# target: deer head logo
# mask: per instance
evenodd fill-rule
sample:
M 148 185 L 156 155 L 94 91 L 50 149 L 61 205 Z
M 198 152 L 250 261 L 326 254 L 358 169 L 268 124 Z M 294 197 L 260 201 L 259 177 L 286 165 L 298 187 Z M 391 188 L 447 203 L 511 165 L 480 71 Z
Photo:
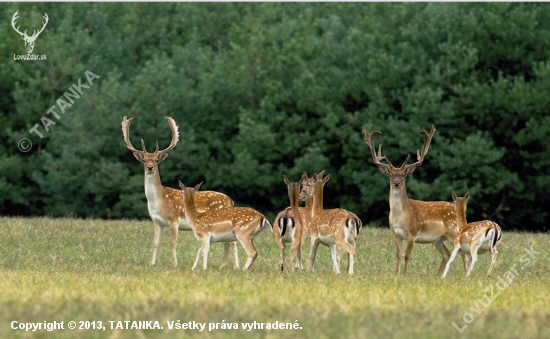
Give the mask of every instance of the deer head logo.
M 16 11 L 12 18 L 12 26 L 17 33 L 19 33 L 25 42 L 25 47 L 27 51 L 28 54 L 31 54 L 34 48 L 35 42 L 35 41 L 39 35 L 45 28 L 47 24 L 49 19 L 46 13 L 45 12 L 43 17 L 45 20 L 42 27 L 39 31 L 35 30 L 32 36 L 28 36 L 26 33 L 26 29 L 24 32 L 19 31 L 19 27 L 16 27 L 16 21 L 19 17 L 18 15 L 18 11 Z

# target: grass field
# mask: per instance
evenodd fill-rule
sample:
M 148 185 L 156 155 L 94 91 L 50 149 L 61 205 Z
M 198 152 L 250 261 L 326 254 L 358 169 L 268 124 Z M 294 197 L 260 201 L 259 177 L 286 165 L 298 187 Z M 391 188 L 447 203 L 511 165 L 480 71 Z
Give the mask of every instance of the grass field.
M 240 338 L 244 336 L 258 338 L 550 338 L 549 256 L 550 234 L 505 233 L 493 277 L 485 277 L 490 259 L 488 254 L 480 256 L 471 278 L 463 277 L 461 259 L 455 262 L 446 280 L 438 279 L 439 254 L 428 245 L 415 245 L 408 275 L 394 275 L 395 251 L 390 230 L 365 227 L 360 235 L 356 258 L 355 275 L 336 275 L 331 272 L 328 247 L 320 246 L 314 273 L 278 271 L 278 251 L 268 228 L 254 241 L 260 255 L 248 273 L 227 268 L 219 270 L 223 245 L 214 244 L 211 249 L 208 271 L 191 272 L 190 268 L 200 244 L 190 232 L 180 232 L 178 247 L 179 268 L 171 265 L 168 229 L 164 231 L 156 267 L 149 266 L 153 229 L 151 221 L 112 221 L 38 218 L 0 218 L 0 338 Z M 30 331 L 11 329 L 25 323 L 55 322 L 64 322 L 64 329 L 51 332 L 46 330 Z M 243 329 L 243 323 L 297 323 L 302 329 Z M 124 329 L 133 325 L 122 321 L 157 321 L 164 329 Z M 193 322 L 206 324 L 203 331 L 188 329 L 168 329 L 168 322 L 183 323 Z M 68 321 L 75 321 L 78 326 L 105 327 L 105 331 L 94 329 L 68 329 Z M 245 260 L 245 252 L 239 244 L 241 267 Z M 342 268 L 347 265 L 347 257 L 343 256 Z M 208 330 L 218 322 L 218 329 Z M 234 324 L 240 329 L 226 329 Z

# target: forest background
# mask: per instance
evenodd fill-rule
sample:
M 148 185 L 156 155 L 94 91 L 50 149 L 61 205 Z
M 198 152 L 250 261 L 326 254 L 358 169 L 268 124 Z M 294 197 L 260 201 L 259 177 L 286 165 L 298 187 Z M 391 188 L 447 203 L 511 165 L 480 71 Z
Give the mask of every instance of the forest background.
M 365 126 L 383 133 L 375 141 L 383 144 L 383 151 L 396 167 L 423 145 L 420 130 L 438 129 L 424 162 L 407 181 L 407 193 L 412 199 L 450 201 L 453 189 L 459 195 L 471 192 L 468 220 L 488 218 L 498 221 L 505 230 L 548 231 L 550 184 L 550 149 L 547 141 L 550 131 L 550 5 L 546 3 L 0 3 L 0 215 L 94 218 L 148 218 L 141 165 L 125 147 L 120 126 L 124 116 L 133 117 L 130 140 L 139 148 L 141 138 L 151 152 L 157 139 L 161 148 L 168 146 L 171 136 L 165 117 L 173 117 L 179 126 L 180 142 L 159 167 L 163 184 L 176 189 L 178 179 L 190 186 L 204 180 L 202 188 L 226 193 L 239 205 L 249 205 L 272 217 L 289 204 L 283 175 L 296 182 L 304 170 L 309 174 L 323 170 L 332 177 L 325 187 L 325 207 L 342 207 L 357 213 L 365 224 L 387 227 L 389 181 L 373 164 L 370 152 L 362 137 Z M 18 10 L 20 31 L 40 30 L 45 12 L 50 20 L 36 41 L 33 53 L 47 60 L 18 60 L 26 53 L 24 41 L 10 23 Z M 86 86 L 71 104 L 64 94 L 80 82 Z M 87 71 L 99 76 L 89 85 Z M 58 116 L 48 112 L 54 106 Z

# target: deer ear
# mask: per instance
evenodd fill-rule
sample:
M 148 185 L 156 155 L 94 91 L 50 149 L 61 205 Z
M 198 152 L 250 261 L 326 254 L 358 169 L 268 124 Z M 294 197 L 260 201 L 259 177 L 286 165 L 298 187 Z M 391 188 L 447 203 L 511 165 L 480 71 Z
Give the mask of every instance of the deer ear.
M 452 198 L 455 203 L 457 199 L 457 197 L 455 191 L 452 191 Z
M 142 153 L 134 152 L 133 153 L 134 156 L 138 161 L 143 162 L 144 162 L 144 158 Z
M 204 182 L 201 182 L 194 187 L 194 191 L 195 193 L 199 191 L 200 188 L 203 183 Z
M 283 175 L 284 181 L 287 186 L 290 185 L 290 181 L 287 179 L 286 175 Z
M 385 175 L 389 177 L 391 177 L 391 172 L 389 168 L 385 167 L 378 167 L 381 172 Z
M 179 185 L 182 190 L 185 190 L 186 186 L 180 181 L 179 180 Z
M 330 174 L 329 174 L 323 178 L 323 184 L 327 182 L 330 178 Z
M 415 169 L 415 167 L 410 167 L 406 169 L 404 173 L 404 176 L 407 176 L 413 173 Z
M 467 202 L 468 201 L 470 197 L 470 193 L 468 191 L 464 197 L 465 201 Z
M 163 161 L 167 158 L 168 154 L 169 153 L 160 153 L 158 156 L 157 162 L 159 163 Z

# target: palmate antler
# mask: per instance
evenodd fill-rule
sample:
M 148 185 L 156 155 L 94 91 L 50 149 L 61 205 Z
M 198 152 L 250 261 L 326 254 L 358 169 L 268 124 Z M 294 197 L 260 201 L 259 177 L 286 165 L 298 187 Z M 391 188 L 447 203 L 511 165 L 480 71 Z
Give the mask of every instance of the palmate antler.
M 368 132 L 368 126 L 366 126 L 364 131 L 365 139 L 366 143 L 369 145 L 374 164 L 378 166 L 379 168 L 388 170 L 391 168 L 395 168 L 386 156 L 381 156 L 381 144 L 379 145 L 378 152 L 376 155 L 374 143 L 374 138 L 382 133 L 378 131 L 374 131 L 371 133 Z M 400 168 L 409 170 L 413 169 L 422 164 L 425 156 L 428 151 L 431 141 L 436 129 L 433 124 L 430 133 L 423 131 L 419 132 L 425 136 L 423 148 L 421 153 L 419 149 L 417 152 L 417 162 L 411 164 L 407 164 L 411 154 L 408 154 L 406 159 Z M 382 159 L 388 162 L 388 164 L 382 163 Z
M 374 143 L 374 138 L 382 133 L 378 131 L 374 131 L 371 133 L 368 132 L 368 126 L 366 126 L 364 131 L 365 139 L 366 143 L 367 143 L 371 150 L 371 154 L 375 165 L 384 170 L 388 170 L 393 167 L 389 161 L 386 156 L 381 156 L 381 149 L 382 145 L 380 143 L 378 150 L 378 154 L 376 154 Z M 382 159 L 388 162 L 388 164 L 382 163 Z
M 420 133 L 424 135 L 425 139 L 421 154 L 419 150 L 417 150 L 417 162 L 410 164 L 406 165 L 410 155 L 407 156 L 407 160 L 403 163 L 402 168 L 409 169 L 413 169 L 422 164 L 423 161 L 425 156 L 428 151 L 432 138 L 434 135 L 436 129 L 435 129 L 434 125 L 432 125 L 431 130 L 429 134 L 425 131 L 424 130 L 420 132 Z
M 129 137 L 129 130 L 131 122 L 133 118 L 128 119 L 124 116 L 122 124 L 122 129 L 126 146 L 129 150 L 135 153 L 141 153 L 139 154 L 147 153 L 143 139 L 141 139 L 142 145 L 142 150 L 138 150 L 132 146 Z M 179 139 L 179 134 L 178 127 L 175 122 L 171 117 L 167 117 L 172 133 L 172 139 L 169 146 L 165 149 L 159 152 L 158 139 L 156 142 L 156 148 L 155 153 L 159 153 L 162 154 L 167 153 L 173 149 L 176 145 Z

